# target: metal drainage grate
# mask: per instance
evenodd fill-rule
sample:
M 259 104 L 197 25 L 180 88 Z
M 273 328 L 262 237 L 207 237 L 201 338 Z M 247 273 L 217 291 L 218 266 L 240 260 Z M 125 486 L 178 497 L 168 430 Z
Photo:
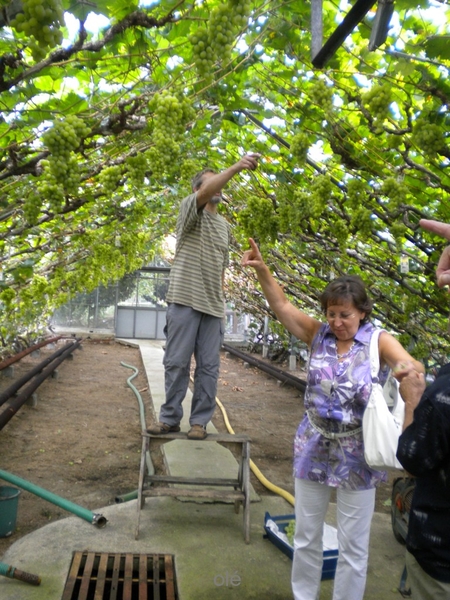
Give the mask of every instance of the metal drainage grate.
M 89 552 L 74 552 L 69 573 L 61 600 L 177 600 L 178 596 L 176 588 L 174 562 L 174 555 L 120 553 L 116 554 Z

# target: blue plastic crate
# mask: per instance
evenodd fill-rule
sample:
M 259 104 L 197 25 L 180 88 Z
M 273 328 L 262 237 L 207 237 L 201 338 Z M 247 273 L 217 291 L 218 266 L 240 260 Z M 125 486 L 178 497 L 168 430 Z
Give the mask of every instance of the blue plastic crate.
M 275 516 L 271 516 L 267 511 L 265 514 L 264 528 L 267 533 L 263 536 L 267 538 L 277 547 L 292 560 L 293 556 L 293 548 L 281 538 L 276 535 L 267 525 L 267 521 L 272 520 L 278 527 L 280 531 L 284 533 L 290 521 L 296 519 L 294 514 Z M 334 580 L 338 556 L 338 549 L 337 548 L 324 550 L 323 555 L 322 580 Z

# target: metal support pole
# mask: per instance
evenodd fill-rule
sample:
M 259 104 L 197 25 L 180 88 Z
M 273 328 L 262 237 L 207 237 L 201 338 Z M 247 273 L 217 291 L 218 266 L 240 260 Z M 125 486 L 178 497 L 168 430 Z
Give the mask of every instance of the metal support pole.
M 320 50 L 322 46 L 323 36 L 323 5 L 322 0 L 311 0 L 311 59 L 313 59 Z

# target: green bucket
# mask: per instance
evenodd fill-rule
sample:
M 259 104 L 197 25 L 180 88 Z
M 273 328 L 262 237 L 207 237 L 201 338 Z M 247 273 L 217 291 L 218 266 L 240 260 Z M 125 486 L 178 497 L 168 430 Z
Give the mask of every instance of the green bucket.
M 7 486 L 0 486 L 0 538 L 7 537 L 11 535 L 15 530 L 16 524 L 18 501 L 20 493 L 20 490 L 16 488 Z

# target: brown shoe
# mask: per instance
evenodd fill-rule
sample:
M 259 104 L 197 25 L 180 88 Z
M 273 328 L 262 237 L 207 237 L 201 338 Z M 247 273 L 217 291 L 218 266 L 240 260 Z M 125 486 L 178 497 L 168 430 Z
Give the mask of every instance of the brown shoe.
M 153 426 L 147 429 L 147 433 L 155 435 L 164 434 L 174 432 L 179 432 L 180 430 L 180 426 L 178 425 L 170 425 L 162 422 L 158 422 Z
M 206 438 L 207 436 L 206 428 L 202 425 L 197 424 L 193 424 L 187 435 L 188 439 L 198 440 L 202 440 Z

